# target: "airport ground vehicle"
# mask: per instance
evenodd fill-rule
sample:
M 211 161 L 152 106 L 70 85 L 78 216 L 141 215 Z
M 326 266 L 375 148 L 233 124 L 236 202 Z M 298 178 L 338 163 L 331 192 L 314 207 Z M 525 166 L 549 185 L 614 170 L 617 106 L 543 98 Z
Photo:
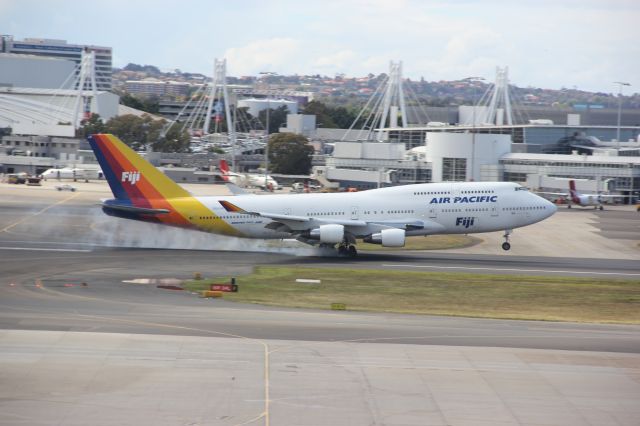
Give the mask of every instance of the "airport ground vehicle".
M 8 174 L 6 178 L 8 183 L 11 184 L 25 184 L 27 180 L 27 174 L 25 173 L 11 173 L 13 174 Z
M 27 179 L 27 183 L 25 183 L 29 186 L 42 186 L 42 178 L 41 178 L 37 176 L 29 176 Z
M 61 184 L 63 185 L 59 185 L 55 186 L 55 189 L 59 191 L 69 191 L 74 192 L 76 191 L 76 187 L 73 186 L 68 184 Z

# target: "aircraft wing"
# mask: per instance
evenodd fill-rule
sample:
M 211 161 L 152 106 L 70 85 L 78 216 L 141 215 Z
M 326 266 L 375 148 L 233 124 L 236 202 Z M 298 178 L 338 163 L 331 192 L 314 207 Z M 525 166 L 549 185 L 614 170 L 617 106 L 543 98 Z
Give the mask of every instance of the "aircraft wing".
M 547 195 L 561 196 L 565 197 L 569 197 L 570 195 L 569 193 L 563 192 L 551 192 L 535 191 L 536 194 Z
M 359 220 L 313 218 L 313 217 L 289 215 L 280 213 L 258 212 L 253 212 L 247 211 L 227 201 L 218 201 L 227 211 L 232 212 L 251 215 L 258 216 L 280 221 L 305 222 L 312 222 L 310 221 L 325 223 L 338 224 L 346 226 L 366 226 L 367 222 Z
M 639 151 L 640 149 L 640 148 L 616 148 L 612 146 L 593 146 L 575 145 L 571 145 L 571 147 L 576 148 L 580 148 L 588 150 L 603 149 L 614 149 L 618 151 L 622 151 L 626 152 L 631 151 Z
M 624 195 L 600 194 L 585 194 L 587 195 L 602 198 L 620 198 L 631 197 L 631 195 Z
M 570 146 L 573 148 L 579 148 L 587 150 L 591 150 L 600 149 L 606 148 L 607 147 L 597 146 L 589 146 L 583 145 L 571 144 Z
M 319 218 L 303 216 L 299 216 L 276 213 L 262 212 L 249 212 L 227 201 L 218 201 L 227 211 L 269 218 L 286 226 L 288 222 L 296 222 L 299 229 L 299 224 L 309 222 L 310 227 L 322 224 L 331 224 L 342 225 L 346 227 L 363 227 L 372 226 L 379 229 L 389 229 L 394 228 L 408 230 L 429 229 L 437 230 L 443 226 L 435 222 L 419 220 L 413 218 L 377 221 L 369 221 L 349 219 L 325 218 Z M 273 225 L 269 224 L 269 228 L 278 227 L 277 223 Z

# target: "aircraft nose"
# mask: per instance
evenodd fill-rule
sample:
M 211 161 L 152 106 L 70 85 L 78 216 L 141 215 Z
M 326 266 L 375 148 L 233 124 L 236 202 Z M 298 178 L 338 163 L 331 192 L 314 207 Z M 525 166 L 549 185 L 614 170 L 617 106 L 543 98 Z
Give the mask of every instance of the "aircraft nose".
M 545 205 L 545 210 L 549 212 L 548 213 L 547 218 L 555 213 L 556 213 L 557 209 L 558 209 L 556 205 L 548 200 L 544 200 L 546 204 Z

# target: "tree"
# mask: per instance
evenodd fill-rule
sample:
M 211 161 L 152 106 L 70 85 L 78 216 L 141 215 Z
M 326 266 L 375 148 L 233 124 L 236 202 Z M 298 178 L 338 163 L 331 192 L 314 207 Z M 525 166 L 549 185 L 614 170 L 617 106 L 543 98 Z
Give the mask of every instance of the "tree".
M 118 137 L 125 143 L 134 149 L 139 150 L 146 145 L 147 138 L 148 138 L 147 132 L 149 125 L 145 126 L 145 122 L 142 117 L 130 114 L 112 117 L 106 124 L 106 132 L 111 133 Z
M 308 174 L 311 167 L 311 162 L 314 151 L 313 147 L 307 143 L 310 141 L 302 135 L 291 133 L 279 133 L 270 137 L 269 142 L 269 158 L 271 171 L 275 173 L 288 174 Z
M 319 126 L 327 128 L 338 128 L 338 127 L 331 117 L 329 113 L 327 105 L 319 101 L 313 100 L 306 105 L 303 110 L 303 114 L 314 115 L 316 116 L 316 122 Z
M 187 131 L 181 130 L 179 125 L 175 125 L 168 129 L 165 135 L 159 135 L 152 144 L 152 148 L 156 151 L 165 152 L 184 152 L 188 151 L 190 143 L 190 137 Z M 163 120 L 159 121 L 163 123 L 167 123 Z
M 120 98 L 119 103 L 126 106 L 136 109 L 141 110 L 144 106 L 141 100 L 134 96 L 128 93 L 124 93 Z
M 115 135 L 128 145 L 137 150 L 144 149 L 147 145 L 151 145 L 154 150 L 164 152 L 180 152 L 188 150 L 190 139 L 189 134 L 185 131 L 180 130 L 180 125 L 174 125 L 163 135 L 163 130 L 167 124 L 166 120 L 155 120 L 150 115 L 145 114 L 140 117 L 131 114 L 114 117 L 107 122 L 105 126 L 105 131 Z
M 269 133 L 277 133 L 281 125 L 287 121 L 287 114 L 289 113 L 288 109 L 286 105 L 282 105 L 276 109 L 269 108 Z M 258 116 L 261 123 L 266 123 L 266 108 L 265 110 L 260 111 Z
M 336 125 L 337 128 L 348 129 L 352 125 L 356 118 L 358 114 L 354 109 L 348 109 L 344 107 L 336 107 L 334 108 L 330 108 L 328 112 L 333 121 Z M 360 118 L 360 123 L 362 120 Z M 359 124 L 362 125 L 362 123 Z
M 81 121 L 81 127 L 77 131 L 77 137 L 84 139 L 93 134 L 104 133 L 106 128 L 102 120 L 98 114 L 91 114 L 89 118 Z
M 158 98 L 153 96 L 148 98 L 139 98 L 128 93 L 124 93 L 120 98 L 120 104 L 136 109 L 150 113 L 155 114 L 159 112 L 159 102 Z

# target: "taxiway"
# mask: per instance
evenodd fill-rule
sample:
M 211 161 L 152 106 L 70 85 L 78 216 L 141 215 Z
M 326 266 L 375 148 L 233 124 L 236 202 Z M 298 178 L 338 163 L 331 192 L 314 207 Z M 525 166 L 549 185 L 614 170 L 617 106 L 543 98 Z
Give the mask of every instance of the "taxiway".
M 96 205 L 100 190 L 72 193 L 19 190 L 0 188 L 0 378 L 0 424 L 149 424 L 408 425 L 635 424 L 640 416 L 640 326 L 633 326 L 517 321 L 271 308 L 198 298 L 192 295 L 129 282 L 135 278 L 187 278 L 195 272 L 228 276 L 242 275 L 258 264 L 336 266 L 335 259 L 300 255 L 300 249 L 248 245 L 244 242 L 171 230 L 152 233 L 156 228 L 138 228 L 138 224 L 104 217 Z M 607 223 L 600 228 L 590 212 L 557 213 L 557 220 L 587 218 L 582 224 L 608 244 L 600 252 L 626 246 L 620 257 L 543 256 L 545 248 L 517 254 L 453 252 L 372 253 L 338 264 L 347 268 L 438 268 L 482 272 L 607 276 L 638 278 L 637 256 L 627 239 L 621 243 Z M 624 210 L 617 220 L 624 222 L 636 218 Z

